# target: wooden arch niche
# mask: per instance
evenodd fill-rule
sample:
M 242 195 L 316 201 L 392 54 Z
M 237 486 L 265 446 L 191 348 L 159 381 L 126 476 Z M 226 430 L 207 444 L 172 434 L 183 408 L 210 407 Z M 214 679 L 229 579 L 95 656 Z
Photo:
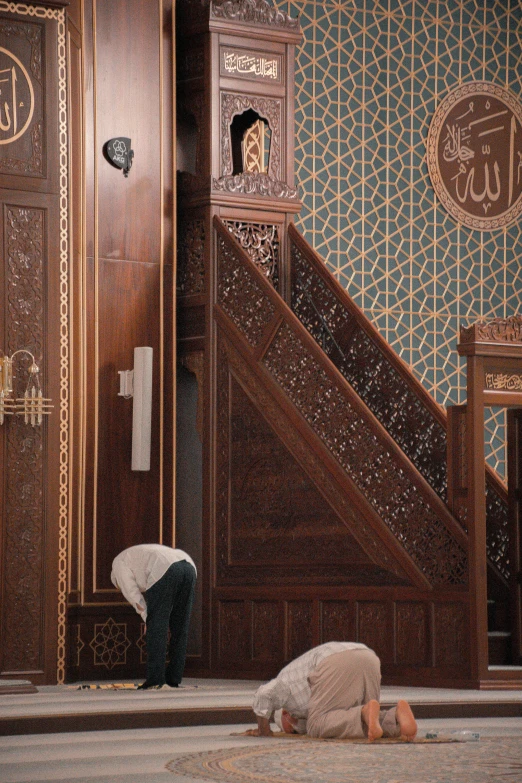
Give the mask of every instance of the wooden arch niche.
M 474 664 L 478 681 L 484 686 L 490 683 L 507 687 L 520 679 L 522 659 L 521 504 L 522 496 L 522 315 L 479 322 L 461 330 L 458 353 L 467 358 L 467 404 L 449 408 L 448 446 L 449 452 L 449 504 L 455 512 L 460 505 L 460 517 L 463 509 L 469 536 L 471 639 L 472 647 L 476 652 Z M 507 519 L 492 531 L 488 503 L 488 470 L 485 466 L 484 433 L 484 407 L 502 407 L 508 410 L 507 442 L 508 458 L 507 490 L 509 514 Z M 504 623 L 502 631 L 495 630 L 495 606 L 498 602 L 503 605 Z M 499 658 L 494 646 L 503 638 L 504 646 Z

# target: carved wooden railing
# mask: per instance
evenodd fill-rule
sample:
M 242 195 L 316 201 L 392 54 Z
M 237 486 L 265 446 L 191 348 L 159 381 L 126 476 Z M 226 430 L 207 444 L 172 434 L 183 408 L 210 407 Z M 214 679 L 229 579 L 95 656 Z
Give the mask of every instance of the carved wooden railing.
M 291 410 L 297 437 L 304 438 L 315 450 L 321 449 L 322 456 L 332 475 L 338 475 L 351 500 L 362 514 L 354 516 L 355 533 L 360 540 L 368 539 L 369 527 L 373 527 L 375 536 L 396 552 L 400 551 L 404 569 L 419 587 L 465 586 L 467 579 L 467 536 L 439 496 L 403 452 L 350 383 L 343 376 L 219 219 L 215 218 L 217 261 L 217 304 L 214 312 L 219 326 L 241 351 L 242 361 L 272 395 Z
M 292 310 L 415 467 L 442 500 L 447 502 L 447 420 L 444 412 L 433 399 L 326 268 L 324 263 L 293 226 L 289 225 Z M 508 510 L 506 490 L 492 469 L 486 468 L 487 548 L 490 565 L 497 577 L 506 584 L 509 577 L 508 540 Z M 463 528 L 467 530 L 465 505 L 460 504 L 453 511 Z

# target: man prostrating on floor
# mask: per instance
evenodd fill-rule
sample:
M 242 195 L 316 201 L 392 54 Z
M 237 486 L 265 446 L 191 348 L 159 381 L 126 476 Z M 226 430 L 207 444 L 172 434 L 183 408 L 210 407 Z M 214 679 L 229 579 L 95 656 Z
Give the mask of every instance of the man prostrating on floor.
M 376 654 L 364 644 L 348 642 L 329 642 L 310 650 L 283 668 L 277 677 L 258 689 L 254 698 L 253 709 L 257 717 L 258 727 L 244 733 L 254 736 L 271 736 L 270 721 L 275 711 L 281 711 L 275 718 L 282 730 L 288 733 L 305 733 L 314 738 L 367 738 L 370 742 L 382 737 L 402 737 L 411 742 L 417 734 L 417 725 L 409 704 L 402 700 L 393 708 L 386 711 L 380 709 L 380 661 Z
M 196 568 L 190 556 L 182 550 L 156 544 L 144 544 L 131 547 L 120 553 L 113 561 L 111 579 L 116 588 L 120 590 L 146 623 L 146 644 L 147 658 L 146 681 L 138 688 L 145 689 L 167 685 L 177 687 L 181 681 L 185 664 L 189 625 L 196 583 Z M 169 662 L 166 667 L 167 642 L 170 627 Z

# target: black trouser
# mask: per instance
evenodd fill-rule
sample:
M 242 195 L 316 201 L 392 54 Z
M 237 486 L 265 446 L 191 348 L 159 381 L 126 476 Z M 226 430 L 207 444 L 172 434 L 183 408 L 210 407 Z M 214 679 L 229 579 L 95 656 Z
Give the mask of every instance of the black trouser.
M 180 684 L 185 664 L 190 616 L 195 592 L 196 572 L 193 566 L 187 561 L 180 561 L 172 564 L 166 572 L 144 595 L 147 607 L 146 634 L 147 666 L 146 680 L 150 683 L 163 685 L 166 681 L 170 684 Z M 169 663 L 166 669 L 167 640 L 170 627 Z

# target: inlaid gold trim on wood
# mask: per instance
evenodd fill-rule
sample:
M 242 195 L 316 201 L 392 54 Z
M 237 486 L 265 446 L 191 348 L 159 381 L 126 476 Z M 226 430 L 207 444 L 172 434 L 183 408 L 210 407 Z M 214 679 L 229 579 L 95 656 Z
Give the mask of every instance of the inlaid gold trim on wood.
M 58 682 L 63 683 L 65 679 L 66 643 L 67 556 L 67 539 L 69 512 L 69 476 L 68 472 L 69 456 L 69 237 L 68 148 L 66 42 L 65 33 L 65 10 L 56 11 L 58 17 L 59 91 L 59 121 L 60 165 L 60 509 L 59 532 L 59 573 L 58 606 Z
M 97 591 L 96 581 L 97 567 L 97 510 L 98 482 L 99 444 L 99 376 L 100 369 L 99 357 L 99 213 L 98 157 L 93 155 L 94 227 L 93 245 L 94 249 L 94 322 L 93 326 L 94 330 L 94 439 L 93 478 L 92 519 L 92 571 L 91 590 L 94 595 Z M 97 0 L 93 0 L 92 7 L 92 37 L 93 119 L 93 150 L 98 149 L 97 117 Z

